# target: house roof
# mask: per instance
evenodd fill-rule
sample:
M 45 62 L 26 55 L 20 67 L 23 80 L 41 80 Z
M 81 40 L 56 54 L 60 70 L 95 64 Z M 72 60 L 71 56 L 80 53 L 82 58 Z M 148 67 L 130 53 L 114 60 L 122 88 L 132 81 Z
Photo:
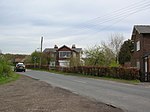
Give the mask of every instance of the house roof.
M 25 58 L 21 59 L 22 58 L 17 58 L 13 61 L 18 62 L 24 62 L 25 60 Z
M 150 33 L 150 25 L 135 25 L 134 27 L 138 32 L 143 34 L 146 33 Z
M 58 48 L 58 51 L 63 48 L 66 48 L 70 50 L 72 49 L 70 48 L 65 45 L 61 46 L 63 47 Z
M 82 48 L 70 48 L 65 45 L 63 45 L 63 46 L 57 49 L 53 48 L 45 48 L 43 52 L 45 53 L 52 52 L 56 52 L 56 50 L 59 50 L 65 47 L 76 52 L 81 52 L 82 50 Z
M 45 53 L 52 52 L 56 52 L 56 49 L 54 48 L 45 48 L 43 52 Z
M 71 49 L 77 52 L 81 52 L 82 50 L 82 48 L 73 48 Z

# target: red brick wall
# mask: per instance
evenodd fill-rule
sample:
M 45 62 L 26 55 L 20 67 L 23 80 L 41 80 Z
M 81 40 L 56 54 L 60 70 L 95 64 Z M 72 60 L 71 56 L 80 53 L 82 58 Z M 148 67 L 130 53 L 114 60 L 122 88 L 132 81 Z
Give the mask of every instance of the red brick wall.
M 138 60 L 140 61 L 141 62 L 141 60 L 140 60 L 139 59 L 141 59 L 142 55 L 143 49 L 142 48 L 143 44 L 142 39 L 142 34 L 139 34 L 136 30 L 135 35 L 135 37 L 133 41 L 134 41 L 135 46 L 134 51 L 132 54 L 132 57 L 131 62 L 133 67 L 136 67 L 136 63 Z M 136 42 L 139 41 L 140 41 L 140 50 L 138 51 L 136 51 Z M 142 63 L 139 64 L 141 65 Z
M 143 34 L 143 38 L 144 36 L 143 41 L 143 53 L 145 54 L 146 53 L 150 53 L 150 34 Z
M 150 53 L 150 34 L 139 34 L 137 31 L 135 37 L 137 38 L 134 39 L 135 45 L 138 40 L 140 41 L 140 51 L 134 51 L 132 55 L 133 56 L 132 59 L 132 66 L 135 67 L 136 67 L 136 63 L 138 59 L 140 62 L 140 67 L 142 72 L 144 69 L 143 57 L 146 53 Z

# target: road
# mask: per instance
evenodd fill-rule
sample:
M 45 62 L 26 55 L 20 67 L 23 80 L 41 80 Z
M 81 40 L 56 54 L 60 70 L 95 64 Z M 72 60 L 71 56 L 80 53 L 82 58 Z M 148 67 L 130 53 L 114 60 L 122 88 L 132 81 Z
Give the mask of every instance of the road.
M 127 112 L 150 112 L 150 87 L 146 87 L 137 85 L 134 85 L 119 83 L 111 81 L 102 80 L 89 78 L 85 78 L 73 76 L 69 76 L 61 75 L 47 72 L 39 71 L 35 71 L 29 70 L 26 72 L 20 72 L 20 74 L 22 74 L 48 83 L 54 86 L 60 87 L 71 91 L 74 93 L 82 95 L 87 97 L 96 99 L 98 101 L 103 102 L 122 109 Z

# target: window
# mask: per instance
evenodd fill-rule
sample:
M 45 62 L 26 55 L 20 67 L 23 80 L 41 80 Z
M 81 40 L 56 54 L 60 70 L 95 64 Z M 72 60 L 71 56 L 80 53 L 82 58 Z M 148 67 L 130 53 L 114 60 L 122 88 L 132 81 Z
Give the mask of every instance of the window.
M 71 54 L 71 52 L 69 51 L 60 51 L 59 53 L 59 57 L 62 58 L 70 58 Z
M 50 66 L 53 67 L 55 66 L 55 62 L 51 61 L 53 62 L 50 62 Z
M 139 51 L 140 49 L 140 41 L 137 41 L 136 44 L 136 51 Z
M 64 67 L 69 67 L 70 63 L 70 61 L 63 60 L 59 60 L 59 66 Z
M 140 63 L 141 62 L 137 61 L 136 65 L 139 70 L 140 68 Z

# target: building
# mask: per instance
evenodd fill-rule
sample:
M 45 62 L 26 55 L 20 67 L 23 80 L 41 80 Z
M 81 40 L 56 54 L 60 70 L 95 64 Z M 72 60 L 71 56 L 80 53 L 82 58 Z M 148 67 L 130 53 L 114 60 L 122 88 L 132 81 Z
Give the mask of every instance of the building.
M 76 48 L 75 44 L 74 46 L 73 44 L 71 48 L 65 45 L 59 48 L 57 47 L 59 46 L 55 45 L 54 48 L 46 48 L 43 52 L 47 54 L 50 59 L 50 62 L 49 63 L 51 67 L 59 66 L 63 67 L 67 67 L 72 65 L 73 66 L 74 66 L 80 63 L 81 60 L 82 48 Z
M 133 29 L 131 40 L 133 40 L 134 44 L 134 50 L 132 54 L 131 64 L 134 68 L 135 67 L 139 68 L 142 74 L 143 79 L 142 77 L 142 79 L 145 81 L 150 81 L 150 74 L 149 76 L 150 70 L 150 25 L 135 25 Z

